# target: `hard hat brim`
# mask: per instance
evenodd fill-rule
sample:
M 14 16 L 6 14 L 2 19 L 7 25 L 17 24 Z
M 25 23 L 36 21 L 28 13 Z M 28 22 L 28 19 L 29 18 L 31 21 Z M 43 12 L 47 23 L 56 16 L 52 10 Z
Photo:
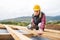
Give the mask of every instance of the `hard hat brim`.
M 39 11 L 41 9 L 32 9 L 35 11 Z

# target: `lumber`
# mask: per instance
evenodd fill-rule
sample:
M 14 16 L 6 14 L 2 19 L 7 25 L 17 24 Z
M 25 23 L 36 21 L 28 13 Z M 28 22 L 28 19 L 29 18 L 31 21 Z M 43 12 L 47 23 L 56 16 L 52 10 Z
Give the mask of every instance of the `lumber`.
M 12 36 L 15 40 L 31 40 L 31 39 L 27 37 L 22 34 L 17 32 L 18 31 L 15 31 L 6 25 L 5 26 L 8 31 Z

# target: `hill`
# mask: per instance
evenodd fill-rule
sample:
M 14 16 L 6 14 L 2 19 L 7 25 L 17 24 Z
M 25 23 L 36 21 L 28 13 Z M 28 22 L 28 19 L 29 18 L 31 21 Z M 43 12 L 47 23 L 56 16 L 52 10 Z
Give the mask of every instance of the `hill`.
M 6 22 L 11 21 L 14 22 L 12 21 L 17 22 L 30 22 L 32 17 L 30 16 L 22 16 L 24 17 L 19 17 L 10 19 L 0 20 L 0 22 Z M 60 20 L 60 16 L 53 16 L 55 17 L 51 16 L 46 16 L 46 18 L 47 22 L 54 21 L 59 21 Z

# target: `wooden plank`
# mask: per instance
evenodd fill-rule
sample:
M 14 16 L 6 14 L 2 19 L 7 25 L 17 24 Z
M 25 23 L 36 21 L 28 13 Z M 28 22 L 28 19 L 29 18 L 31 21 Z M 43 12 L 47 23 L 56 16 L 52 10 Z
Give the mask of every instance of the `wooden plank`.
M 28 33 L 24 34 L 24 35 L 30 37 L 34 35 L 32 34 L 34 33 L 30 32 L 30 30 L 29 30 L 25 27 L 15 26 L 11 25 L 7 25 L 10 27 L 14 29 L 15 28 L 19 30 L 22 30 Z M 31 31 L 32 31 L 33 30 L 31 30 Z
M 44 36 L 52 40 L 59 40 L 60 39 L 59 35 L 60 37 L 59 31 L 51 30 L 53 31 L 48 30 L 44 30 L 46 31 L 42 34 L 44 35 L 40 35 L 38 36 L 43 36 L 44 38 Z M 36 30 L 29 30 L 25 27 L 18 26 L 20 27 L 16 26 L 16 28 L 23 30 L 29 31 L 30 32 L 36 36 L 37 35 Z
M 30 30 L 25 27 L 21 26 L 15 26 L 17 29 L 22 30 L 29 32 L 29 34 L 32 34 L 32 36 L 37 36 L 38 35 L 35 29 L 34 30 Z
M 49 29 L 45 29 L 46 32 L 58 33 L 60 34 L 60 31 L 56 30 Z
M 25 30 L 29 32 L 30 33 L 37 35 L 36 30 L 29 30 L 25 27 L 21 26 L 13 26 L 11 27 L 16 27 L 18 29 Z M 45 32 L 56 33 L 56 34 L 60 34 L 60 31 L 48 29 L 45 29 Z
M 46 32 L 44 32 L 44 34 L 40 36 L 42 36 L 48 38 L 52 40 L 60 40 L 60 34 L 56 33 Z
M 50 38 L 52 40 L 59 40 L 60 39 L 59 35 L 60 37 L 60 31 L 50 30 L 46 30 L 45 28 L 45 31 L 42 36 L 45 37 Z M 13 26 L 11 27 L 16 28 L 21 30 L 25 30 L 29 32 L 30 33 L 31 33 L 35 35 L 37 35 L 36 30 L 29 30 L 25 27 L 21 26 Z
M 26 27 L 22 26 L 10 25 L 9 24 L 10 27 L 15 28 L 19 27 L 19 29 L 26 30 L 28 31 Z M 58 30 L 57 30 L 45 29 L 45 31 L 55 33 L 60 33 L 60 31 Z
M 0 29 L 5 29 L 5 28 L 3 24 L 0 24 Z
M 0 35 L 0 40 L 14 40 L 12 36 L 10 35 Z
M 8 31 L 12 36 L 15 40 L 31 40 L 31 39 L 27 37 L 16 31 L 15 31 L 6 25 L 4 26 L 6 27 Z
M 29 32 L 28 34 L 23 34 L 28 36 L 31 37 L 32 35 L 36 36 L 37 35 L 36 30 L 30 30 L 25 27 L 21 26 L 11 25 L 7 25 L 10 27 L 14 29 L 15 28 L 21 30 L 23 30 Z
M 18 27 L 24 30 L 25 28 L 26 30 L 28 29 L 24 26 L 20 26 L 12 25 L 7 25 L 13 28 L 17 28 Z M 56 33 L 60 33 L 60 31 L 58 30 L 46 29 L 44 30 L 46 31 Z

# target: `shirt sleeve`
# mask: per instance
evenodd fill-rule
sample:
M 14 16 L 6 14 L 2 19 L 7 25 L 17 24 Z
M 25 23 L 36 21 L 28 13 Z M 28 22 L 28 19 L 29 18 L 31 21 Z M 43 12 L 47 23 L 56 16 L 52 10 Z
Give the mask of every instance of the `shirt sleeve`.
M 32 15 L 31 24 L 34 23 L 33 14 Z
M 44 14 L 41 20 L 41 22 L 40 29 L 44 30 L 46 22 L 46 18 L 45 14 Z
M 31 20 L 31 23 L 34 23 L 33 17 Z

